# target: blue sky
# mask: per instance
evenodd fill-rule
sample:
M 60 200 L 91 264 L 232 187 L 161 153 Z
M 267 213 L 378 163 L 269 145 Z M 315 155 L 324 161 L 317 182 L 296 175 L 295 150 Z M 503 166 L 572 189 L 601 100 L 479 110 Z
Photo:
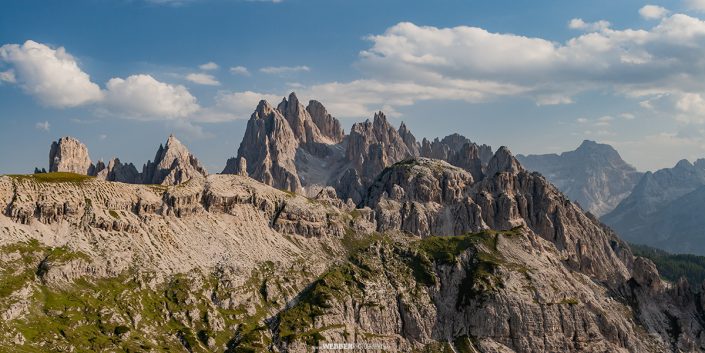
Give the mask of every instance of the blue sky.
M 115 157 L 140 165 L 153 157 L 157 147 L 173 131 L 213 172 L 218 172 L 236 151 L 248 117 L 260 97 L 276 101 L 293 90 L 303 99 L 319 99 L 346 127 L 370 117 L 374 110 L 385 110 L 397 126 L 403 119 L 418 138 L 441 136 L 456 132 L 492 146 L 508 145 L 515 153 L 547 153 L 574 149 L 584 138 L 612 143 L 626 160 L 643 170 L 673 166 L 679 159 L 705 157 L 705 24 L 705 1 L 414 1 L 326 1 L 146 0 L 30 1 L 4 2 L 0 20 L 0 173 L 24 173 L 48 165 L 49 144 L 63 135 L 73 135 L 88 145 L 93 161 Z

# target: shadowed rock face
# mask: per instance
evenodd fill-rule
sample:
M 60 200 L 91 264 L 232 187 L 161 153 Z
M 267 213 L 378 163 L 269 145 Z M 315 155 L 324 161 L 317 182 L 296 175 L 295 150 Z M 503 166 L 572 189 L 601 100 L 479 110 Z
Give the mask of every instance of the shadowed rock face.
M 579 203 L 583 208 L 599 217 L 613 210 L 623 199 L 627 197 L 637 183 L 642 174 L 629 164 L 622 160 L 618 152 L 608 145 L 585 140 L 576 150 L 559 154 L 518 156 L 519 161 L 529 170 L 540 172 L 545 176 L 571 199 Z
M 52 143 L 49 155 L 49 172 L 68 172 L 85 175 L 91 174 L 94 168 L 87 150 L 86 146 L 76 139 L 71 137 L 63 137 L 57 141 Z
M 142 175 L 132 163 L 124 164 L 116 157 L 109 162 L 107 166 L 100 160 L 96 166 L 95 173 L 97 178 L 109 181 L 114 181 L 133 184 L 137 184 L 142 183 Z

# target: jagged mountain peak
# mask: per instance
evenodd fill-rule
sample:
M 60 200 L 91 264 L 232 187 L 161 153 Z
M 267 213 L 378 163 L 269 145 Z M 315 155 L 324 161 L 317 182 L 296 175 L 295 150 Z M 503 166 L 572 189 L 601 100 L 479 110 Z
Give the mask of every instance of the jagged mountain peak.
M 344 131 L 341 126 L 340 122 L 328 112 L 324 105 L 318 101 L 314 100 L 310 100 L 306 110 L 309 114 L 322 135 L 327 138 L 333 143 L 340 143 L 343 139 L 345 135 Z
M 520 172 L 524 169 L 519 162 L 513 155 L 509 149 L 505 146 L 501 146 L 495 153 L 491 160 L 489 162 L 487 167 L 486 174 L 491 176 L 497 173 L 507 172 L 512 174 Z
M 206 171 L 195 156 L 191 154 L 187 147 L 172 134 L 168 138 L 165 144 L 160 144 L 153 162 L 149 161 L 144 165 L 142 175 L 144 184 L 165 184 L 174 185 L 182 183 L 194 178 L 201 178 L 207 175 Z
M 260 100 L 255 110 L 251 116 L 251 119 L 264 118 L 270 115 L 275 109 L 267 100 Z

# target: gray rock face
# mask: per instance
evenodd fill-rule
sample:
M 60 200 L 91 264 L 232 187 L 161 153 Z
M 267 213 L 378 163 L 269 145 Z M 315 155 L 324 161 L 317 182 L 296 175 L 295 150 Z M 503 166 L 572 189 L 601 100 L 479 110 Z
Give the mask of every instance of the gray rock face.
M 313 121 L 318 128 L 322 136 L 328 139 L 335 144 L 342 142 L 345 135 L 339 121 L 328 113 L 325 107 L 319 102 L 315 100 L 311 100 L 306 108 Z
M 307 135 L 296 135 L 287 121 L 279 110 L 275 109 L 267 102 L 262 100 L 248 122 L 245 134 L 238 150 L 238 157 L 229 160 L 223 172 L 225 174 L 233 174 L 240 173 L 240 158 L 246 159 L 247 175 L 266 184 L 277 188 L 295 192 L 302 191 L 302 186 L 297 171 L 295 160 L 299 143 L 299 138 L 306 138 Z M 304 121 L 298 121 L 302 123 L 297 128 L 298 134 L 306 134 Z M 298 100 L 297 104 L 288 110 L 295 112 L 298 107 Z
M 348 137 L 347 141 L 346 158 L 359 173 L 363 180 L 367 178 L 373 178 L 379 174 L 385 167 L 402 160 L 414 156 L 412 152 L 408 147 L 396 129 L 389 124 L 384 113 L 380 112 L 375 114 L 372 123 L 368 120 L 362 123 L 358 123 L 354 124 Z
M 124 164 L 116 157 L 109 162 L 107 166 L 101 161 L 96 165 L 95 172 L 97 178 L 109 181 L 113 181 L 134 184 L 142 183 L 142 175 L 132 163 Z
M 674 167 L 644 174 L 630 195 L 621 202 L 614 211 L 602 217 L 602 221 L 617 231 L 624 239 L 634 243 L 645 244 L 673 252 L 698 254 L 705 255 L 705 223 L 701 215 L 701 211 L 705 205 L 705 160 L 699 160 L 692 164 L 686 160 L 682 160 Z
M 432 142 L 424 138 L 421 143 L 420 154 L 422 157 L 439 159 L 448 161 L 462 159 L 462 158 L 453 156 L 463 149 L 466 144 L 476 145 L 481 163 L 485 166 L 490 160 L 494 154 L 491 147 L 487 145 L 477 145 L 462 135 L 455 133 L 444 137 L 441 141 L 437 138 L 432 141 Z
M 246 161 L 248 175 L 257 180 L 276 187 L 303 193 L 312 197 L 324 186 L 333 186 L 341 200 L 351 199 L 356 205 L 361 202 L 367 189 L 378 174 L 387 166 L 410 157 L 424 156 L 441 159 L 467 170 L 477 179 L 482 177 L 485 166 L 492 156 L 492 149 L 486 145 L 476 145 L 461 135 L 455 134 L 432 143 L 426 141 L 421 145 L 403 122 L 396 130 L 381 111 L 376 113 L 372 120 L 354 124 L 349 135 L 345 135 L 337 119 L 333 118 L 319 101 L 312 100 L 305 109 L 295 94 L 291 93 L 288 97 L 283 99 L 275 110 L 270 107 L 265 115 L 261 111 L 262 102 L 251 118 L 236 157 L 229 159 L 223 171 L 224 174 L 239 174 L 239 161 Z M 272 124 L 256 123 L 271 113 Z
M 82 143 L 73 137 L 63 137 L 57 141 L 52 143 L 49 156 L 49 172 L 68 172 L 85 175 L 89 175 L 93 173 L 94 167 L 88 153 L 87 147 Z
M 413 156 L 420 156 L 420 146 L 415 137 L 407 127 L 404 122 L 401 122 L 398 132 L 403 141 L 409 150 L 410 154 Z
M 469 172 L 438 160 L 428 159 L 411 159 L 395 164 L 384 171 L 370 188 L 364 204 L 376 211 L 378 231 L 401 230 L 422 236 L 463 234 L 488 229 L 510 229 L 520 226 L 526 226 L 539 236 L 558 245 L 570 264 L 581 271 L 596 276 L 604 276 L 604 280 L 619 282 L 626 273 L 617 254 L 603 252 L 603 247 L 611 247 L 612 242 L 622 243 L 613 233 L 600 226 L 599 222 L 584 215 L 577 206 L 573 205 L 554 187 L 541 176 L 524 170 L 506 147 L 501 147 L 488 164 L 486 177 L 475 181 Z
M 50 172 L 69 172 L 97 177 L 102 180 L 136 184 L 152 184 L 175 185 L 185 182 L 194 178 L 202 178 L 208 174 L 200 163 L 177 138 L 171 135 L 164 146 L 160 145 L 154 162 L 149 161 L 143 166 L 143 170 L 141 174 L 132 163 L 124 164 L 117 158 L 112 159 L 107 165 L 101 160 L 95 166 L 91 163 L 86 146 L 74 138 L 66 137 L 52 144 L 50 155 Z
M 177 185 L 195 178 L 201 178 L 206 177 L 207 173 L 195 156 L 191 154 L 188 150 L 174 135 L 170 135 L 165 145 L 160 145 L 153 162 L 150 161 L 143 167 L 142 178 L 143 183 L 148 184 Z
M 622 160 L 618 152 L 608 145 L 586 140 L 576 150 L 557 154 L 518 156 L 519 161 L 529 170 L 539 172 L 545 176 L 571 199 L 577 202 L 586 210 L 599 217 L 613 210 L 623 199 L 627 197 L 642 176 L 635 168 Z

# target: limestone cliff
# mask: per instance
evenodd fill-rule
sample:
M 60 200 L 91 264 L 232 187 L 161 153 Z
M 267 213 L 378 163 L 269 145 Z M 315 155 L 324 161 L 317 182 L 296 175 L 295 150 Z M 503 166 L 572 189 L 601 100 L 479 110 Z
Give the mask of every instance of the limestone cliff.
M 94 172 L 94 167 L 90 158 L 87 147 L 83 143 L 72 137 L 63 137 L 57 141 L 53 142 L 50 148 L 49 159 L 49 172 L 67 172 L 88 175 Z

